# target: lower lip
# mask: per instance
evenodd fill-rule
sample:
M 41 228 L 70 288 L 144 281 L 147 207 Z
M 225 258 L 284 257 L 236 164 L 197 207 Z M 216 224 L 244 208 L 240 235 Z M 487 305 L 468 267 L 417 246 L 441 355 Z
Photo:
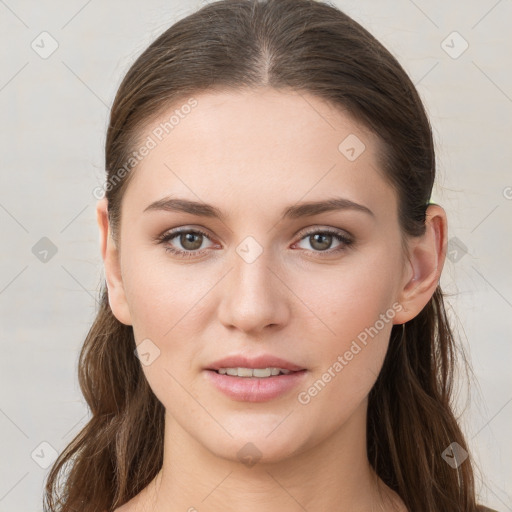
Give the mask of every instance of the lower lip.
M 238 377 L 219 374 L 215 371 L 211 370 L 206 370 L 207 377 L 217 388 L 229 397 L 236 401 L 253 402 L 262 402 L 274 399 L 296 387 L 305 378 L 306 370 L 297 371 L 285 375 L 273 376 L 265 378 L 251 377 Z

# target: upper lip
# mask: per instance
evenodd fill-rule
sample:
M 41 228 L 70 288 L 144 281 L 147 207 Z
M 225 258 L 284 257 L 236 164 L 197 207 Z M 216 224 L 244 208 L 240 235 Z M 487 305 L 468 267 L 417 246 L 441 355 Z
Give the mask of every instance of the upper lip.
M 242 355 L 233 355 L 218 360 L 210 364 L 206 369 L 209 370 L 217 370 L 220 368 L 264 368 L 273 367 L 295 371 L 303 370 L 304 368 L 276 356 L 264 354 L 254 357 L 249 357 Z

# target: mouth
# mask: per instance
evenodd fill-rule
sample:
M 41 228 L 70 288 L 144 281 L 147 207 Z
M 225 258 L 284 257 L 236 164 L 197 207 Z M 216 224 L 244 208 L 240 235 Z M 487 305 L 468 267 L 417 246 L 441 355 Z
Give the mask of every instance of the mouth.
M 295 388 L 304 383 L 304 379 L 308 371 L 304 367 L 271 354 L 261 354 L 250 357 L 246 354 L 232 354 L 214 362 L 204 369 L 204 374 L 207 380 L 211 384 L 219 391 L 232 400 L 243 402 L 263 402 L 287 395 Z

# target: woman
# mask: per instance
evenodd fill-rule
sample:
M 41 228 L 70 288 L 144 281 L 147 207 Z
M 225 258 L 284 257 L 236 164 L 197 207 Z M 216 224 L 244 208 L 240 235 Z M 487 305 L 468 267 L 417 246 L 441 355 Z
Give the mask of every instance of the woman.
M 45 506 L 52 511 L 308 511 L 478 511 L 470 451 L 449 404 L 456 347 L 445 312 L 439 281 L 446 253 L 447 225 L 445 210 L 429 201 L 435 177 L 435 156 L 430 125 L 417 91 L 400 65 L 373 36 L 334 6 L 307 0 L 220 0 L 170 26 L 133 64 L 120 86 L 112 108 L 106 143 L 106 196 L 98 201 L 97 215 L 106 279 L 100 309 L 85 341 L 79 365 L 81 387 L 93 417 L 57 460 L 47 480 Z M 58 477 L 67 465 L 71 468 L 59 493 Z

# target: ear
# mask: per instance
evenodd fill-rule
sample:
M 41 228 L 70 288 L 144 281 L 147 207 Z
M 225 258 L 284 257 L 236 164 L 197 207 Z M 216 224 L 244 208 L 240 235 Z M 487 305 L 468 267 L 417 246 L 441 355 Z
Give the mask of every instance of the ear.
M 125 293 L 121 274 L 120 261 L 120 255 L 112 237 L 108 217 L 108 200 L 105 198 L 99 200 L 96 207 L 97 221 L 100 233 L 100 246 L 102 258 L 104 262 L 105 275 L 107 284 L 109 303 L 114 316 L 122 323 L 128 325 L 132 325 L 131 318 Z
M 438 286 L 446 255 L 447 245 L 447 220 L 445 210 L 438 205 L 430 204 L 426 212 L 426 229 L 424 234 L 418 237 L 412 237 L 409 242 L 409 254 L 406 270 L 397 301 L 402 305 L 403 309 L 394 316 L 394 324 L 402 324 L 417 316 L 429 301 Z

